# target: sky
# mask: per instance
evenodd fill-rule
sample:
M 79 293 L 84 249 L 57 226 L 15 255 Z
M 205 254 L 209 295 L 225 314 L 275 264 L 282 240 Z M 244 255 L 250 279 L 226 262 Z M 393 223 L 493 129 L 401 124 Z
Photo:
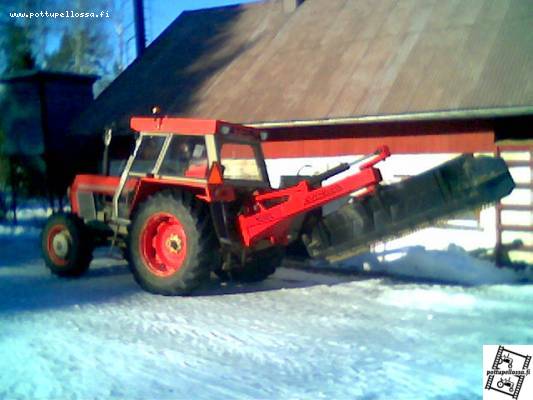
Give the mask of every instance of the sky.
M 147 38 L 149 42 L 153 41 L 167 26 L 185 10 L 201 9 L 227 5 L 234 4 L 255 2 L 258 0 L 144 0 L 145 6 L 145 14 L 147 26 Z
M 148 45 L 160 35 L 183 11 L 209 8 L 237 4 L 257 2 L 262 0 L 144 0 L 146 40 Z M 126 22 L 127 26 L 125 35 L 129 38 L 126 64 L 131 63 L 136 57 L 134 36 L 132 0 L 127 0 L 128 9 L 126 12 Z

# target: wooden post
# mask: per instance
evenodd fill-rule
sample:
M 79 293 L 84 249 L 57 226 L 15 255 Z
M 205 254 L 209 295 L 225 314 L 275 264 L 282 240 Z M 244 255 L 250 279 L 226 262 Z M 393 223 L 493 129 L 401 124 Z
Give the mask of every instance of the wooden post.
M 501 199 L 497 201 L 495 212 L 496 210 L 496 243 L 494 253 L 494 257 L 496 266 L 501 267 L 502 265 L 502 219 L 501 221 L 502 208 Z M 500 157 L 501 155 L 501 150 L 499 146 L 496 146 L 495 156 Z

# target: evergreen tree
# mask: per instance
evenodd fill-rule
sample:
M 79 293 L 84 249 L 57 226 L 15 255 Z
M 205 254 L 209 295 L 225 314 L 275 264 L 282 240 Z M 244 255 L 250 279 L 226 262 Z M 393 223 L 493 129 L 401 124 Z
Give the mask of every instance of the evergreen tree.
M 1 25 L 0 34 L 0 47 L 2 54 L 4 67 L 3 74 L 9 74 L 36 68 L 36 61 L 32 49 L 32 41 L 30 29 L 26 26 L 18 24 L 12 20 Z
M 81 18 L 73 23 L 69 23 L 61 34 L 60 44 L 57 50 L 45 57 L 47 69 L 86 74 L 95 74 L 109 81 L 110 75 L 114 77 L 113 62 L 113 43 L 110 42 L 111 31 L 111 21 L 106 18 L 99 19 Z M 68 4 L 70 8 L 82 11 L 89 10 L 108 10 L 111 2 L 100 0 L 76 0 Z M 97 82 L 97 87 L 103 84 Z

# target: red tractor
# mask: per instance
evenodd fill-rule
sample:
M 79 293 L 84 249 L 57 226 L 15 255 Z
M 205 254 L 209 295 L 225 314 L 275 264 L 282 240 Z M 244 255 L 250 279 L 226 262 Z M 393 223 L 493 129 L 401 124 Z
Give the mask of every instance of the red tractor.
M 281 263 L 288 245 L 296 241 L 313 257 L 337 260 L 353 255 L 371 243 L 439 218 L 497 200 L 510 192 L 514 184 L 503 161 L 498 158 L 462 156 L 425 173 L 394 185 L 380 185 L 381 175 L 375 164 L 390 156 L 386 146 L 350 164 L 344 163 L 319 175 L 296 178 L 293 186 L 277 189 L 271 188 L 261 146 L 266 134 L 252 128 L 220 121 L 151 116 L 131 118 L 131 128 L 138 132 L 135 147 L 120 176 L 98 175 L 77 175 L 69 191 L 72 213 L 51 215 L 44 228 L 41 243 L 46 266 L 58 276 L 80 276 L 88 269 L 95 246 L 115 245 L 121 247 L 137 282 L 149 292 L 167 295 L 188 294 L 207 279 L 212 271 L 220 276 L 243 281 L 258 281 L 267 278 Z M 356 171 L 329 185 L 327 179 L 357 166 Z M 336 210 L 325 212 L 323 206 L 341 198 Z

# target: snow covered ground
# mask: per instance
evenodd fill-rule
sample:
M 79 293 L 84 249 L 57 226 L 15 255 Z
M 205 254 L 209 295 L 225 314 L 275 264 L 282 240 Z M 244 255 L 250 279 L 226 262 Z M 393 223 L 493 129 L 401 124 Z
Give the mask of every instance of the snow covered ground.
M 38 253 L 38 225 L 28 216 L 17 230 L 0 224 L 0 399 L 248 399 L 474 399 L 482 396 L 482 344 L 533 344 L 533 287 L 528 273 L 498 270 L 489 263 L 475 260 L 460 250 L 433 252 L 420 248 L 408 249 L 394 261 L 382 262 L 372 256 L 360 264 L 372 272 L 356 275 L 314 273 L 282 268 L 271 278 L 260 284 L 243 286 L 211 282 L 192 297 L 175 298 L 156 296 L 143 292 L 134 282 L 123 261 L 110 258 L 100 250 L 87 276 L 76 280 L 57 279 L 46 271 Z

